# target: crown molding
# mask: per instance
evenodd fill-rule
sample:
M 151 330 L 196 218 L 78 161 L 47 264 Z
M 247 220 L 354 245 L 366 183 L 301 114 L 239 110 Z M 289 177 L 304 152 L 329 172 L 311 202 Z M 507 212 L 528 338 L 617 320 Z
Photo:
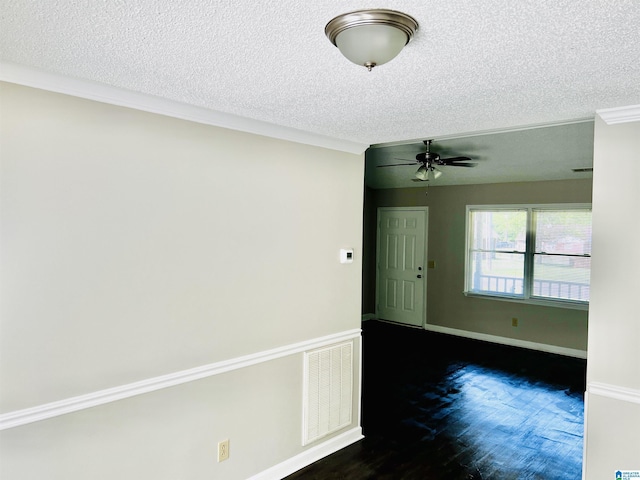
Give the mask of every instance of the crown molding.
M 155 96 L 119 88 L 87 80 L 69 77 L 9 62 L 0 62 L 0 81 L 3 81 L 105 103 L 223 128 L 314 146 L 355 154 L 362 154 L 370 145 L 322 135 L 217 111 Z
M 429 136 L 418 139 L 412 139 L 389 142 L 371 145 L 371 148 L 380 148 L 407 145 L 413 143 L 419 144 L 423 142 L 425 138 L 429 138 L 435 141 L 440 141 L 462 139 L 473 137 L 500 134 L 560 126 L 594 122 L 594 117 L 585 117 L 581 118 L 576 118 L 563 121 L 552 122 L 532 124 L 501 128 L 458 133 L 449 135 L 433 136 Z
M 630 106 L 602 109 L 597 110 L 596 112 L 605 122 L 608 125 L 640 121 L 640 105 L 632 105 Z

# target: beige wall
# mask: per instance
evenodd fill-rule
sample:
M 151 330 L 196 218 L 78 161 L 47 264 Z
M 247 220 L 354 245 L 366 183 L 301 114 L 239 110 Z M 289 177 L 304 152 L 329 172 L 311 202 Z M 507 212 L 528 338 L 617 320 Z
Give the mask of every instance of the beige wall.
M 592 295 L 589 316 L 589 350 L 587 367 L 586 454 L 585 470 L 587 480 L 611 479 L 615 470 L 640 470 L 640 358 L 638 354 L 640 343 L 640 317 L 638 313 L 636 296 L 640 290 L 639 272 L 640 262 L 633 248 L 640 237 L 639 209 L 640 201 L 640 121 L 608 126 L 597 116 L 595 126 L 594 158 Z
M 360 327 L 363 157 L 203 125 L 9 84 L 2 84 L 2 200 L 1 413 L 6 413 L 344 331 Z M 245 478 L 301 452 L 301 354 L 2 432 L 2 478 L 226 478 Z M 213 460 L 217 441 L 230 437 L 233 458 L 219 465 Z M 353 265 L 339 265 L 338 250 L 355 246 L 356 253 Z
M 465 223 L 466 205 L 536 203 L 591 203 L 591 179 L 580 180 L 435 187 L 430 187 L 426 196 L 426 188 L 387 189 L 368 192 L 365 210 L 369 212 L 384 206 L 429 206 L 428 259 L 435 261 L 435 269 L 427 269 L 427 324 L 482 334 L 584 351 L 587 345 L 587 312 L 583 311 L 468 297 L 464 296 Z M 374 299 L 375 284 L 370 276 L 363 283 L 370 301 L 362 313 L 373 313 L 375 309 Z M 367 250 L 365 260 L 374 276 L 375 246 Z M 519 318 L 519 326 L 514 328 L 510 324 L 513 317 Z M 375 233 L 375 226 L 368 229 L 370 235 Z M 375 244 L 375 240 L 369 238 L 368 245 Z

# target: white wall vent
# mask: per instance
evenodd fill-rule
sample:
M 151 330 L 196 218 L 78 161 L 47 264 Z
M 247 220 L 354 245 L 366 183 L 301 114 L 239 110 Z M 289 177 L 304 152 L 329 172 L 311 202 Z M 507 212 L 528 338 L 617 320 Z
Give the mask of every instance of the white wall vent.
M 352 414 L 353 372 L 353 342 L 347 342 L 304 353 L 303 445 L 306 445 L 331 433 L 351 424 Z

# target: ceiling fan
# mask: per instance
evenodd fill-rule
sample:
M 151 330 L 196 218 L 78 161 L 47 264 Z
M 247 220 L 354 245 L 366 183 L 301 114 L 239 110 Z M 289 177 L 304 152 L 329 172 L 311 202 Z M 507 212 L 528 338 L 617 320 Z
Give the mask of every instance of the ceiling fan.
M 378 165 L 378 167 L 386 167 L 403 166 L 420 165 L 415 174 L 413 181 L 429 181 L 431 177 L 435 180 L 443 174 L 436 166 L 476 167 L 477 163 L 468 163 L 473 159 L 463 156 L 448 158 L 441 158 L 439 154 L 430 151 L 432 140 L 423 140 L 426 147 L 426 151 L 416 155 L 416 161 L 409 163 L 392 164 L 384 165 Z

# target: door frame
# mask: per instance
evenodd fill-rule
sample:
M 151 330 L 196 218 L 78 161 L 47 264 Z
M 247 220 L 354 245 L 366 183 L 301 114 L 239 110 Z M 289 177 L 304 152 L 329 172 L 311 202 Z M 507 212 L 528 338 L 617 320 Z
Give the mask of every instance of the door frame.
M 422 312 L 422 327 L 406 325 L 415 328 L 419 328 L 426 329 L 427 323 L 427 284 L 428 277 L 427 273 L 428 269 L 428 230 L 429 232 L 428 218 L 429 206 L 418 206 L 408 207 L 378 207 L 376 215 L 376 253 L 375 264 L 376 268 L 375 299 L 375 317 L 379 318 L 379 301 L 380 245 L 381 221 L 381 213 L 385 211 L 418 211 L 424 214 L 425 235 L 424 236 L 424 265 L 423 269 L 424 273 Z

